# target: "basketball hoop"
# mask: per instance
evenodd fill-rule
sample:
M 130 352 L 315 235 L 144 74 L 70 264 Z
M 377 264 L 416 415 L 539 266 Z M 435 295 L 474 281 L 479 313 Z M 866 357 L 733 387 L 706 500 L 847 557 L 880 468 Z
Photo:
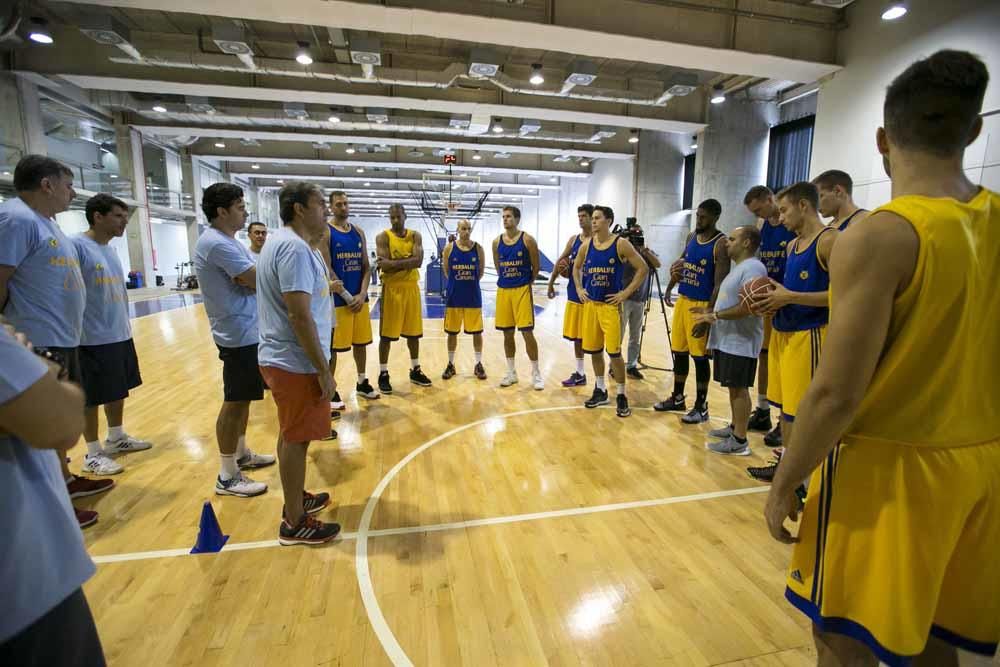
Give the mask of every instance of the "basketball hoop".
M 459 210 L 461 203 L 457 201 L 450 201 L 446 203 L 446 207 L 448 211 L 449 216 L 454 216 L 457 211 Z

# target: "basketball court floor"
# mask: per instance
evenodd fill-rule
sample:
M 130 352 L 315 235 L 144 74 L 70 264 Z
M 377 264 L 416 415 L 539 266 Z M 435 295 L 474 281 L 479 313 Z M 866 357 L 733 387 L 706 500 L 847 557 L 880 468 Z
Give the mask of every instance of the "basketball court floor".
M 675 665 L 806 665 L 815 661 L 807 621 L 782 598 L 789 548 L 769 538 L 761 515 L 768 488 L 749 479 L 743 468 L 767 462 L 769 451 L 754 433 L 751 457 L 724 457 L 705 450 L 706 432 L 728 420 L 728 397 L 714 384 L 709 397 L 714 421 L 701 426 L 682 426 L 678 414 L 655 414 L 649 406 L 668 392 L 669 372 L 647 371 L 645 381 L 628 383 L 634 416 L 619 420 L 612 409 L 585 410 L 581 405 L 592 389 L 593 373 L 587 361 L 589 388 L 562 389 L 559 382 L 573 370 L 572 346 L 561 338 L 563 296 L 550 303 L 536 287 L 537 326 L 545 391 L 530 389 L 530 370 L 519 339 L 519 386 L 498 388 L 504 367 L 501 337 L 488 319 L 484 359 L 489 380 L 474 379 L 471 338 L 460 337 L 456 378 L 441 381 L 446 351 L 441 319 L 426 319 L 420 360 L 435 386 L 422 389 L 408 384 L 405 345 L 394 345 L 390 365 L 396 393 L 359 404 L 352 387 L 356 375 L 350 355 L 341 355 L 337 378 L 347 405 L 336 441 L 312 443 L 306 488 L 331 492 L 333 503 L 319 518 L 341 522 L 342 538 L 321 548 L 279 547 L 275 539 L 282 505 L 277 466 L 250 473 L 271 489 L 255 500 L 213 495 L 218 460 L 214 430 L 221 393 L 221 371 L 202 304 L 187 296 L 132 321 L 145 384 L 126 403 L 127 430 L 156 444 L 151 451 L 129 455 L 112 492 L 79 503 L 100 510 L 101 521 L 84 535 L 99 572 L 84 586 L 112 665 Z M 219 554 L 190 555 L 204 501 L 210 500 L 229 541 Z M 274 404 L 268 398 L 252 406 L 247 439 L 253 449 L 273 453 L 278 424 Z M 664 326 L 658 309 L 650 314 L 643 359 L 654 366 L 669 367 Z M 369 348 L 368 375 L 377 375 L 377 345 Z M 72 452 L 77 469 L 82 446 Z

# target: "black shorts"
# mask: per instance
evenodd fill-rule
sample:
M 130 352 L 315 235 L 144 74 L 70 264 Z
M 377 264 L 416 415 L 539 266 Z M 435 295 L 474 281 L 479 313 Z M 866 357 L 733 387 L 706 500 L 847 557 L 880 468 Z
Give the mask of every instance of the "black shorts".
M 121 342 L 91 346 L 82 346 L 78 349 L 83 380 L 82 384 L 87 406 L 92 407 L 113 403 L 124 399 L 129 395 L 129 391 L 142 384 L 136 352 L 132 338 Z
M 713 353 L 714 365 L 714 379 L 724 387 L 748 388 L 754 385 L 756 376 L 757 359 L 729 354 L 715 349 Z
M 259 369 L 257 352 L 258 344 L 247 345 L 247 346 L 232 348 L 218 346 L 220 359 L 223 363 L 224 402 L 240 402 L 262 400 L 265 384 Z
M 64 600 L 27 628 L 0 644 L 0 664 L 30 667 L 56 665 L 72 667 L 103 667 L 106 663 L 101 644 L 92 614 L 82 589 L 78 589 Z
M 67 375 L 66 379 L 79 385 L 83 383 L 81 366 L 79 355 L 79 348 L 75 347 L 71 348 L 45 346 L 41 346 L 41 349 L 45 349 L 55 354 L 65 368 Z

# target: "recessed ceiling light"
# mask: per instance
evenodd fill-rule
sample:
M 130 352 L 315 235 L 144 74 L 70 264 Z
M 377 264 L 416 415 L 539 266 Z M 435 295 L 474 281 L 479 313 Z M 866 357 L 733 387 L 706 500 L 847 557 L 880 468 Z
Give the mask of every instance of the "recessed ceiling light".
M 165 113 L 167 110 L 165 106 L 161 103 L 156 103 L 152 108 L 153 111 L 159 113 Z
M 349 154 L 355 154 L 356 150 L 353 144 L 348 144 L 346 148 L 346 153 Z
M 882 19 L 888 21 L 895 20 L 905 15 L 908 11 L 908 7 L 906 2 L 890 2 L 885 7 L 881 16 Z
M 590 161 L 585 159 L 579 163 L 581 167 L 586 167 L 590 166 Z
M 726 97 L 725 92 L 721 84 L 717 84 L 713 87 L 712 96 L 710 102 L 713 104 L 720 104 L 726 101 Z
M 313 63 L 313 59 L 308 50 L 308 43 L 300 41 L 298 44 L 299 50 L 298 50 L 295 58 L 297 62 L 303 65 L 309 65 Z
M 630 135 L 627 142 L 634 144 L 639 142 L 639 136 L 638 131 L 634 129 L 630 131 Z
M 494 121 L 491 129 L 493 133 L 499 134 L 504 132 L 503 127 L 501 123 L 501 119 L 497 118 Z
M 529 81 L 532 85 L 541 85 L 544 81 L 544 77 L 542 73 L 542 68 L 541 64 L 532 64 L 532 72 Z
M 253 164 L 252 163 L 251 168 L 255 170 L 259 170 L 260 169 L 260 165 L 258 164 Z
M 472 159 L 477 161 L 482 159 L 482 155 L 478 152 L 474 152 L 472 156 Z
M 225 148 L 225 143 L 221 142 L 217 142 L 213 145 L 217 148 Z
M 335 115 L 331 115 L 328 119 L 328 122 L 333 123 L 337 123 L 341 122 L 341 118 Z
M 359 167 L 356 169 L 356 173 L 364 173 L 364 171 L 365 171 L 363 167 Z

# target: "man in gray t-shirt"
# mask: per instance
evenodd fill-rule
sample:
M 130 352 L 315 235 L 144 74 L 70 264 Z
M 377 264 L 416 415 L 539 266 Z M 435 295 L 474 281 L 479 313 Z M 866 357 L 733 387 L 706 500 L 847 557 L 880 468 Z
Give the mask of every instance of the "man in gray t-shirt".
M 753 225 L 735 228 L 726 241 L 728 254 L 734 267 L 721 283 L 714 311 L 697 315 L 698 320 L 712 325 L 707 347 L 713 351 L 715 380 L 729 390 L 733 421 L 729 426 L 711 431 L 712 440 L 707 445 L 710 450 L 719 453 L 745 456 L 750 454 L 747 433 L 751 404 L 749 389 L 754 383 L 757 361 L 763 342 L 763 323 L 760 317 L 751 313 L 741 301 L 739 293 L 742 286 L 754 278 L 767 278 L 767 270 L 755 256 L 760 244 L 760 233 Z
M 644 245 L 635 245 L 635 249 L 648 265 L 650 272 L 650 276 L 622 305 L 621 328 L 621 335 L 623 339 L 627 325 L 629 332 L 626 372 L 630 378 L 640 380 L 644 377 L 638 369 L 638 360 L 640 352 L 640 339 L 643 315 L 649 295 L 652 275 L 661 265 L 657 254 Z M 634 276 L 635 271 L 631 265 L 626 263 L 624 267 L 623 284 L 628 284 Z M 643 230 L 636 224 L 632 224 L 631 229 L 641 234 Z

